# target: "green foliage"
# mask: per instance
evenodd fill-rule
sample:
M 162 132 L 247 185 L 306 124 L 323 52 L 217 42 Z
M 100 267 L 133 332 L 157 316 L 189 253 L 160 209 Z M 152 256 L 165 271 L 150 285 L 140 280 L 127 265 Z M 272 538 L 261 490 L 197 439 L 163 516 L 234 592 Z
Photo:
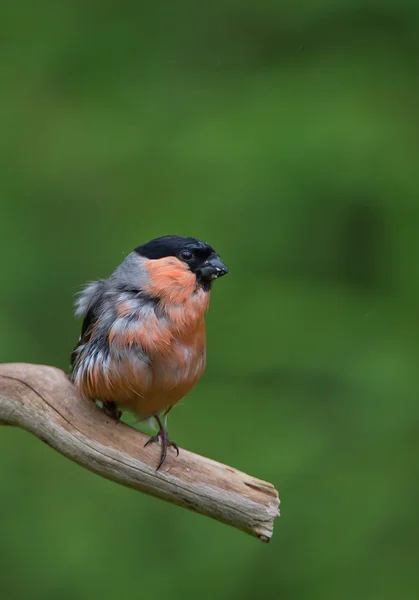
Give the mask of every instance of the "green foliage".
M 232 273 L 215 285 L 208 319 L 209 365 L 201 384 L 170 414 L 170 434 L 179 444 L 274 482 L 280 490 L 282 514 L 269 547 L 228 528 L 88 474 L 21 430 L 0 429 L 0 496 L 1 501 L 0 582 L 5 600 L 157 597 L 329 599 L 412 599 L 418 596 L 416 532 L 419 491 L 416 474 L 418 448 L 419 280 L 415 270 L 419 251 L 418 162 L 418 3 L 413 1 L 284 3 L 265 0 L 257 3 L 230 1 L 213 3 L 7 2 L 0 8 L 1 132 L 2 295 L 0 301 L 0 360 L 48 363 L 66 369 L 81 326 L 72 317 L 73 295 L 85 281 L 108 275 L 132 247 L 167 232 L 201 237 L 217 248 Z

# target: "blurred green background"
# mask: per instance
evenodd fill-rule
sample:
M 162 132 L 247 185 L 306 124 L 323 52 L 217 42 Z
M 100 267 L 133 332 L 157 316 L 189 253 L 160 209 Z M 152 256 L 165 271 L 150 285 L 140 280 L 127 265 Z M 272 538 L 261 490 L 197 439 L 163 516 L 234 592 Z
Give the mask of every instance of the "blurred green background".
M 281 492 L 281 515 L 269 546 L 220 524 L 108 482 L 80 468 L 22 430 L 0 429 L 0 579 L 2 599 L 208 598 L 367 599 L 419 598 L 418 558 L 419 338 L 418 71 L 419 3 L 408 0 L 373 2 L 341 0 L 288 3 L 271 0 L 196 2 L 7 2 L 0 7 L 0 151 L 2 291 L 0 299 L 0 360 L 47 363 L 66 369 L 81 326 L 72 315 L 73 296 L 85 281 L 107 276 L 133 247 L 161 234 L 175 233 L 200 237 L 214 245 L 232 272 L 215 285 L 208 319 L 209 358 L 206 375 L 169 418 L 171 436 L 182 446 L 273 482 Z

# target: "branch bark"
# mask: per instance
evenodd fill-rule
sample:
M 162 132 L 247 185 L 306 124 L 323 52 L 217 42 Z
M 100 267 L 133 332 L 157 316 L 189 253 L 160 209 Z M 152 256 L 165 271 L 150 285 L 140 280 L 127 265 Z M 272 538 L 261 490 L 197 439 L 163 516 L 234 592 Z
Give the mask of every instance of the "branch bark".
M 274 519 L 279 516 L 279 501 L 278 494 L 273 485 L 245 474 L 233 468 L 182 449 L 178 458 L 170 451 L 161 469 L 156 471 L 160 453 L 160 449 L 156 443 L 143 448 L 148 436 L 122 423 L 114 423 L 92 402 L 87 402 L 81 398 L 65 373 L 55 367 L 17 363 L 0 365 L 0 425 L 11 425 L 20 427 L 30 432 L 65 456 L 91 471 L 111 480 L 218 520 L 268 542 L 272 536 Z

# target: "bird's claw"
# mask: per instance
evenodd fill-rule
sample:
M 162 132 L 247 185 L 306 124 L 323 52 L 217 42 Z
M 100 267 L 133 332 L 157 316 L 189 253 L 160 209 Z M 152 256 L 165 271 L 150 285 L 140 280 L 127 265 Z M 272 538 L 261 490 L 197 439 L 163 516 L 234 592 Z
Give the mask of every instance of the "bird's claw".
M 167 431 L 164 429 L 160 429 L 158 433 L 150 437 L 144 445 L 145 447 L 152 443 L 156 441 L 160 441 L 162 448 L 160 460 L 156 470 L 159 470 L 166 458 L 167 454 L 167 448 L 172 447 L 176 450 L 177 456 L 179 456 L 179 448 L 176 443 L 169 440 Z
M 121 421 L 120 420 L 122 415 L 122 411 L 117 409 L 117 406 L 115 402 L 109 401 L 103 401 L 102 406 L 103 404 L 102 408 L 105 414 L 117 422 Z

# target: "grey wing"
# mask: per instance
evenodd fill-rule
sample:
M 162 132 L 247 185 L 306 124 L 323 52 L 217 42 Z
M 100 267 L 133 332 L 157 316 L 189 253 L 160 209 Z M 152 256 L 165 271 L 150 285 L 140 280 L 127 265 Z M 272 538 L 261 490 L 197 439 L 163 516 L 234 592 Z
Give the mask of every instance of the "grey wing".
M 94 328 L 97 322 L 96 306 L 92 306 L 89 310 L 83 321 L 81 334 L 78 342 L 73 351 L 71 355 L 71 371 L 73 370 L 77 360 L 81 346 L 83 346 L 89 341 L 92 334 Z
M 75 313 L 77 317 L 84 316 L 80 338 L 71 355 L 71 371 L 73 371 L 75 365 L 78 357 L 80 348 L 86 344 L 89 340 L 96 324 L 98 320 L 99 310 L 102 300 L 102 293 L 104 285 L 104 280 L 97 281 L 87 285 L 80 294 L 76 302 L 76 308 Z

